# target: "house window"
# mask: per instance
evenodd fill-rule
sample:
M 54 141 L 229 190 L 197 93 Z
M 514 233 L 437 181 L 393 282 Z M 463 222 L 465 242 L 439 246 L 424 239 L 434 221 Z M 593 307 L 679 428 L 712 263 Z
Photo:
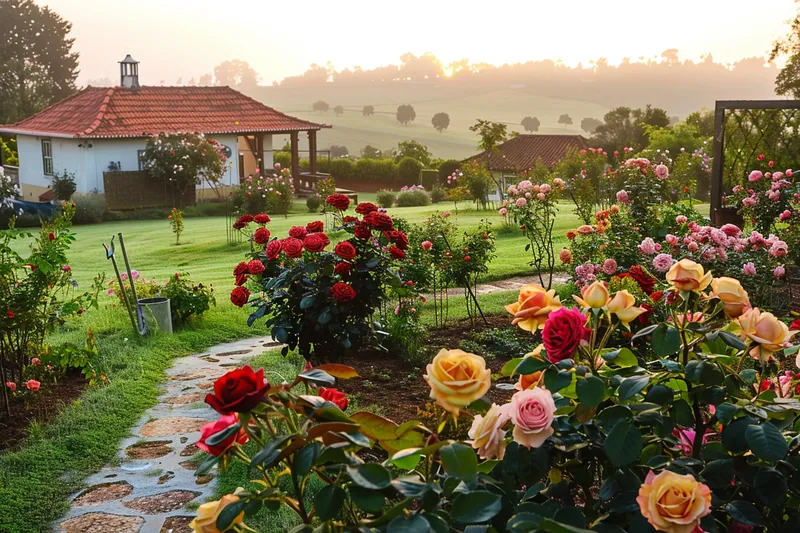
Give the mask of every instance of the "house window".
M 144 159 L 145 150 L 137 150 L 137 154 L 138 168 L 139 171 L 145 170 Z
M 41 142 L 42 149 L 43 171 L 44 175 L 53 176 L 53 168 L 52 149 L 51 140 L 47 139 L 43 139 Z

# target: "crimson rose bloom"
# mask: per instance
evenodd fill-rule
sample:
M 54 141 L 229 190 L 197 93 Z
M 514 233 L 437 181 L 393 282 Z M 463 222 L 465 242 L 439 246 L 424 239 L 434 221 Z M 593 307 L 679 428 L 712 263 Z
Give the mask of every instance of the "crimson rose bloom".
M 262 262 L 258 260 L 251 260 L 248 264 L 248 272 L 251 274 L 256 275 L 264 272 L 265 268 Z
M 346 216 L 343 218 L 343 222 L 345 223 L 349 223 L 358 222 L 358 217 L 352 216 Z
M 406 256 L 405 252 L 398 247 L 397 246 L 393 246 L 389 248 L 390 255 L 391 255 L 393 259 L 400 260 L 405 258 Z
M 331 388 L 319 387 L 319 396 L 327 401 L 335 404 L 343 411 L 347 408 L 348 400 L 345 394 L 341 391 L 335 388 Z
M 357 214 L 366 215 L 370 213 L 378 211 L 378 207 L 374 204 L 369 202 L 363 202 L 357 205 L 355 210 Z
M 248 264 L 245 262 L 241 262 L 236 265 L 236 266 L 233 271 L 234 276 L 239 276 L 247 273 L 248 271 Z
M 324 225 L 322 221 L 319 220 L 308 223 L 306 226 L 307 233 L 311 233 L 322 232 L 324 229 Z
M 235 228 L 238 224 L 241 228 L 245 226 L 254 220 L 254 216 L 247 214 L 240 216 L 234 224 Z
M 351 264 L 343 261 L 336 264 L 335 268 L 335 272 L 342 277 L 349 276 L 351 272 Z
M 337 255 L 343 259 L 350 260 L 356 257 L 357 251 L 355 247 L 348 241 L 344 241 L 339 243 L 335 246 L 334 251 Z
M 253 219 L 256 223 L 261 224 L 265 224 L 270 222 L 270 217 L 266 214 L 262 213 L 254 216 Z
M 236 286 L 242 286 L 247 280 L 247 275 L 245 274 L 241 274 L 243 275 L 236 276 L 235 283 Z
M 223 441 L 212 446 L 207 444 L 206 441 L 209 437 L 239 422 L 237 415 L 231 414 L 222 416 L 219 420 L 204 425 L 200 431 L 201 433 L 200 440 L 196 442 L 197 447 L 214 456 L 218 456 L 223 453 L 235 443 L 242 445 L 246 444 L 249 439 L 243 427 L 237 432 L 232 434 Z
M 366 240 L 370 239 L 372 235 L 370 228 L 366 225 L 362 223 L 357 223 L 354 228 L 354 236 L 359 239 Z
M 294 226 L 288 231 L 289 236 L 298 239 L 302 239 L 306 236 L 308 232 L 305 227 L 301 226 Z
M 391 231 L 394 227 L 392 218 L 384 213 L 377 212 L 373 212 L 363 217 L 364 221 L 375 229 L 381 231 Z
M 356 291 L 349 284 L 342 282 L 338 282 L 331 287 L 331 291 L 334 298 L 340 303 L 344 303 L 353 300 L 356 296 Z
M 243 229 L 246 225 L 246 223 L 242 222 L 241 222 L 237 220 L 237 221 L 233 223 L 232 228 L 233 226 L 233 229 L 239 230 Z
M 395 240 L 396 246 L 402 250 L 406 250 L 409 245 L 409 240 L 406 234 L 400 231 L 395 232 L 398 234 Z
M 266 247 L 265 252 L 267 260 L 273 260 L 277 258 L 280 253 L 282 249 L 281 241 L 277 240 L 270 241 Z
M 303 242 L 304 247 L 310 252 L 321 252 L 325 247 L 329 241 L 326 236 L 322 233 L 313 233 L 306 236 Z
M 255 231 L 253 237 L 254 241 L 258 244 L 264 244 L 269 241 L 270 235 L 270 231 L 266 228 L 260 228 Z
M 282 251 L 286 253 L 288 257 L 293 258 L 297 258 L 301 256 L 303 247 L 303 241 L 299 239 L 289 237 L 282 240 Z
M 241 286 L 237 286 L 231 293 L 230 298 L 232 303 L 238 307 L 242 307 L 246 304 L 248 300 L 250 295 L 250 291 L 245 287 Z
M 346 211 L 349 206 L 350 202 L 349 197 L 343 194 L 337 194 L 339 193 L 330 195 L 325 199 L 326 203 L 342 211 Z
M 653 293 L 657 281 L 640 266 L 635 264 L 634 266 L 630 267 L 627 274 L 637 282 L 644 293 L 648 295 Z M 623 275 L 620 277 L 628 277 Z
M 260 369 L 256 373 L 248 364 L 242 368 L 231 371 L 216 380 L 214 384 L 214 393 L 206 395 L 205 402 L 218 412 L 224 415 L 236 412 L 249 412 L 263 399 L 269 387 L 264 377 L 264 368 Z
M 569 309 L 562 307 L 555 311 L 551 312 L 545 324 L 542 334 L 547 357 L 551 362 L 555 363 L 573 357 L 581 341 L 588 339 L 592 330 L 586 327 L 586 318 L 578 308 Z

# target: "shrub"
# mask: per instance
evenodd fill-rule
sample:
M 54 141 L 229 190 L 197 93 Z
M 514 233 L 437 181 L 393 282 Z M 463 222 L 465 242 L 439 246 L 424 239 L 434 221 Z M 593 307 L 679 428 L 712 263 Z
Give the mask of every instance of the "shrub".
M 464 162 L 461 168 L 461 184 L 467 187 L 473 200 L 485 209 L 488 204 L 490 194 L 496 191 L 496 185 L 489 170 L 476 161 Z
M 182 193 L 190 187 L 201 183 L 205 180 L 212 184 L 216 183 L 224 173 L 226 160 L 222 145 L 212 139 L 208 139 L 201 133 L 180 133 L 170 134 L 162 133 L 148 139 L 143 156 L 143 163 L 148 172 L 176 189 Z
M 173 207 L 170 213 L 167 218 L 169 219 L 171 228 L 176 237 L 176 245 L 180 245 L 180 237 L 184 229 L 183 218 L 183 212 L 179 209 Z
M 437 170 L 428 169 L 424 169 L 420 172 L 420 176 L 419 183 L 427 190 L 431 190 L 438 186 L 440 183 L 439 175 Z
M 106 208 L 104 195 L 96 194 L 76 194 L 71 201 L 75 204 L 75 213 L 71 221 L 77 224 L 90 224 L 102 222 Z
M 393 191 L 387 190 L 381 190 L 377 192 L 376 199 L 378 205 L 384 208 L 389 208 L 393 206 L 397 197 L 397 193 Z
M 201 283 L 193 283 L 187 272 L 180 272 L 173 275 L 160 289 L 160 295 L 170 299 L 170 307 L 173 325 L 183 325 L 191 316 L 199 316 L 209 309 L 211 305 L 216 305 L 213 285 L 205 285 Z
M 132 270 L 130 278 L 124 271 L 119 274 L 126 293 L 129 299 L 133 297 L 131 290 L 131 277 L 133 280 L 133 286 L 136 291 L 136 295 L 137 299 L 154 297 L 159 294 L 160 288 L 155 279 L 148 280 L 141 276 L 137 270 Z M 115 278 L 108 282 L 106 291 L 109 296 L 116 297 L 122 307 L 126 306 L 125 297 L 120 289 L 119 281 Z
M 452 159 L 446 160 L 438 167 L 438 171 L 439 183 L 444 183 L 446 179 L 459 169 L 461 162 L 457 160 Z
M 431 191 L 430 196 L 432 203 L 440 203 L 446 199 L 446 190 L 440 187 L 436 187 Z
M 398 193 L 396 202 L 398 207 L 402 207 L 423 206 L 430 205 L 431 199 L 428 193 L 424 190 L 416 189 L 418 190 L 412 190 L 402 191 Z
M 294 190 L 293 180 L 288 169 L 284 168 L 279 171 L 264 173 L 258 172 L 244 180 L 235 191 L 233 197 L 234 208 L 240 213 L 246 213 L 253 214 L 267 212 L 274 214 L 287 214 L 291 208 L 293 202 Z M 280 166 L 276 162 L 276 170 Z
M 397 175 L 399 180 L 404 183 L 418 184 L 420 179 L 420 174 L 423 168 L 422 163 L 417 160 L 410 157 L 405 157 L 400 160 L 397 166 Z
M 54 175 L 51 182 L 51 187 L 55 194 L 55 199 L 61 201 L 68 201 L 71 199 L 77 188 L 75 181 L 75 177 L 74 173 L 70 173 L 65 170 L 60 174 Z
M 316 195 L 311 195 L 313 196 L 308 197 L 306 201 L 306 205 L 310 213 L 314 213 L 318 211 L 319 208 L 322 204 L 322 200 L 320 196 Z
M 348 159 L 335 159 L 331 161 L 331 166 L 330 173 L 334 178 L 348 180 L 354 178 L 355 167 L 352 161 Z
M 317 193 L 321 198 L 326 198 L 336 192 L 336 183 L 334 177 L 326 177 L 318 180 L 317 185 Z

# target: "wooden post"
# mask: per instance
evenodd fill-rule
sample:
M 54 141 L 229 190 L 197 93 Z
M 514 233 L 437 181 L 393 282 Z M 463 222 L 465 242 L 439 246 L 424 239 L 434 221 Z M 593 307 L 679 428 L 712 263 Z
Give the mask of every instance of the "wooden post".
M 298 134 L 297 130 L 290 133 L 291 147 L 291 168 L 292 176 L 296 183 L 299 179 L 300 175 L 299 141 Z
M 264 151 L 263 134 L 258 134 L 255 136 L 256 140 L 256 153 L 254 153 L 254 157 L 256 162 L 256 167 L 260 169 L 263 176 L 266 170 L 263 167 L 264 155 Z
M 317 175 L 317 143 L 316 130 L 310 130 L 306 133 L 308 134 L 309 150 L 310 173 L 313 175 Z
M 716 209 L 722 207 L 722 203 L 724 176 L 724 137 L 725 115 L 725 108 L 717 103 L 715 111 L 715 132 L 713 142 L 713 157 L 711 181 L 710 214 L 711 221 L 715 223 L 717 218 Z

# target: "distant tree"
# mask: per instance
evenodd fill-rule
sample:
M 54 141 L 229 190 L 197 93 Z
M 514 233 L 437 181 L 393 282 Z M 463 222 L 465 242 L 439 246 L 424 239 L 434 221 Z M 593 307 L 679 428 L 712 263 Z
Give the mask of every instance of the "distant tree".
M 432 157 L 432 155 L 427 146 L 414 140 L 409 140 L 398 143 L 397 153 L 395 157 L 396 163 L 407 156 L 421 162 L 425 167 L 429 167 Z
M 220 86 L 243 87 L 256 87 L 259 77 L 255 70 L 251 68 L 248 62 L 237 60 L 230 60 L 222 63 L 214 68 L 214 76 L 216 80 L 216 85 Z
M 397 121 L 404 125 L 414 121 L 416 117 L 416 113 L 413 107 L 407 104 L 404 104 L 397 107 L 396 117 Z
M 447 129 L 450 123 L 450 118 L 448 114 L 444 112 L 440 112 L 435 114 L 432 118 L 431 122 L 435 129 L 441 133 L 443 130 Z
M 0 59 L 0 123 L 11 123 L 31 115 L 49 105 L 75 92 L 79 54 L 71 50 L 75 39 L 67 37 L 73 26 L 48 7 L 41 7 L 30 0 L 0 0 Z
M 374 115 L 374 106 L 370 105 L 367 105 L 363 107 L 362 111 L 362 115 L 365 116 L 370 116 Z
M 603 123 L 601 120 L 590 117 L 584 117 L 581 122 L 581 129 L 589 134 L 593 134 L 598 126 L 602 125 Z
M 314 102 L 312 106 L 313 111 L 323 112 L 321 113 L 327 112 L 330 108 L 329 104 L 326 102 L 322 100 L 317 100 L 319 101 Z
M 331 145 L 330 150 L 330 154 L 331 158 L 337 158 L 346 157 L 349 155 L 349 151 L 346 146 Z
M 424 167 L 421 162 L 411 157 L 403 157 L 399 162 L 397 168 L 397 174 L 402 183 L 406 185 L 415 185 L 419 183 L 420 173 Z
M 527 116 L 522 119 L 521 123 L 525 130 L 529 132 L 538 132 L 540 126 L 540 122 L 538 118 L 529 116 Z
M 699 135 L 706 138 L 714 136 L 714 112 L 704 107 L 697 111 L 693 112 L 686 117 L 685 123 L 696 127 Z
M 204 87 L 213 85 L 213 78 L 212 74 L 208 73 L 207 73 L 200 76 L 198 81 L 198 85 Z
M 604 123 L 596 128 L 593 139 L 608 152 L 621 151 L 627 146 L 635 151 L 640 151 L 649 145 L 649 131 L 654 128 L 665 128 L 669 126 L 669 119 L 665 110 L 648 105 L 645 109 L 633 109 L 626 107 L 620 107 L 613 109 L 604 115 Z
M 183 77 L 179 77 L 176 81 L 176 86 L 181 86 L 183 85 L 182 78 Z
M 378 159 L 382 157 L 382 153 L 381 150 L 370 145 L 366 145 L 361 151 L 361 157 L 365 159 Z
M 572 125 L 573 121 L 571 117 L 567 114 L 561 114 L 558 120 L 559 125 L 560 124 L 564 124 L 566 129 L 568 125 Z
M 791 27 L 789 33 L 785 36 L 775 41 L 769 58 L 771 62 L 779 57 L 784 56 L 789 56 L 784 66 L 778 75 L 775 82 L 775 92 L 780 95 L 789 95 L 796 99 L 800 99 L 800 12 L 791 22 Z
M 334 107 L 333 110 L 336 115 L 340 115 L 344 113 L 344 109 L 342 105 L 338 105 Z
M 478 119 L 477 123 L 470 127 L 470 131 L 477 133 L 480 138 L 478 145 L 479 150 L 484 151 L 497 152 L 497 145 L 505 141 L 508 136 L 507 129 L 507 125 L 502 123 L 493 122 L 486 120 Z

